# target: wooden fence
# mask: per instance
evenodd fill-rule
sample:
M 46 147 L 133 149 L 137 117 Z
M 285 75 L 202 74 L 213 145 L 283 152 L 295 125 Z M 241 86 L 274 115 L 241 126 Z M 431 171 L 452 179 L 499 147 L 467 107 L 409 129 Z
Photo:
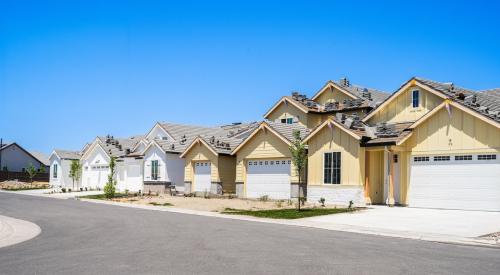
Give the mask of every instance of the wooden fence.
M 27 173 L 25 172 L 12 172 L 0 171 L 0 181 L 13 180 L 17 180 L 25 182 L 29 182 L 29 177 Z M 33 180 L 34 181 L 48 182 L 49 180 L 49 173 L 37 173 Z

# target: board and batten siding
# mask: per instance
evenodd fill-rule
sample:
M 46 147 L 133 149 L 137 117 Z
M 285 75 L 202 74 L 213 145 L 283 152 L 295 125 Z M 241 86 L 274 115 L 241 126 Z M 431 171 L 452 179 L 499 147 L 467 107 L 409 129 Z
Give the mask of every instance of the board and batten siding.
M 290 103 L 286 104 L 282 102 L 283 103 L 280 103 L 278 107 L 271 112 L 266 118 L 271 121 L 276 121 L 281 119 L 293 117 L 296 120 L 301 124 L 306 127 L 308 126 L 308 114 L 304 112 L 297 107 Z
M 365 159 L 365 148 L 360 147 L 360 142 L 344 131 L 336 127 L 332 126 L 333 128 L 325 127 L 313 136 L 308 142 L 308 165 L 307 196 L 309 201 L 316 202 L 321 198 L 325 198 L 327 204 L 348 204 L 351 200 L 356 205 L 364 205 L 364 181 Z M 341 167 L 340 184 L 324 184 L 323 180 L 324 174 L 324 154 L 330 152 L 341 152 Z
M 285 142 L 269 131 L 259 130 L 259 132 L 240 149 L 237 153 L 236 182 L 246 182 L 246 166 L 248 160 L 269 159 L 269 160 L 276 159 L 291 159 L 291 154 L 288 146 Z M 292 162 L 291 169 L 291 182 L 298 182 L 298 178 L 295 167 Z
M 369 124 L 375 124 L 381 122 L 393 123 L 402 122 L 415 121 L 443 102 L 443 99 L 428 91 L 416 86 L 412 86 L 404 91 L 395 98 L 386 106 L 375 113 L 368 121 Z M 412 90 L 418 90 L 420 95 L 420 107 L 416 108 L 413 108 L 412 101 Z
M 342 103 L 345 99 L 352 99 L 352 97 L 350 97 L 343 92 L 340 91 L 336 88 L 332 88 L 328 87 L 327 90 L 320 94 L 315 100 L 317 102 L 323 105 L 330 102 L 338 102 Z
M 491 153 L 500 153 L 500 129 L 480 119 L 457 108 L 451 107 L 451 117 L 445 108 L 441 109 L 413 130 L 412 136 L 399 147 L 402 151 L 401 176 L 401 202 L 406 205 L 410 199 L 408 195 L 411 173 L 410 166 L 412 156 L 425 155 L 435 155 Z
M 195 162 L 200 161 L 211 161 L 211 182 L 219 182 L 220 180 L 218 168 L 219 164 L 218 163 L 218 156 L 212 152 L 203 144 L 199 143 L 191 148 L 188 153 L 184 156 L 185 162 L 185 166 L 184 181 L 188 182 L 192 182 L 191 190 L 194 190 L 194 166 Z

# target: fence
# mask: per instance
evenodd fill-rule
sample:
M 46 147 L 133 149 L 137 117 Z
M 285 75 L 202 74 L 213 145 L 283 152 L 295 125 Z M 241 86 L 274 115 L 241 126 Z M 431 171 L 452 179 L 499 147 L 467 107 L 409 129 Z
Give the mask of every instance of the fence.
M 0 171 L 0 181 L 11 180 L 17 180 L 25 182 L 29 182 L 29 178 L 28 173 L 24 172 L 14 172 Z M 48 182 L 49 180 L 49 173 L 37 173 L 33 180 L 34 181 Z

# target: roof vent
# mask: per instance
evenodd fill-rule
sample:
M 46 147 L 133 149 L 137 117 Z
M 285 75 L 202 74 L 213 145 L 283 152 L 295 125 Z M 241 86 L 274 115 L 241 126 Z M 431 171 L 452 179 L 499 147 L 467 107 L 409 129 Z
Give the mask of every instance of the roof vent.
M 174 150 L 175 148 L 175 144 L 171 144 L 171 150 Z
M 131 152 L 130 148 L 127 148 L 125 151 L 126 154 L 130 154 Z

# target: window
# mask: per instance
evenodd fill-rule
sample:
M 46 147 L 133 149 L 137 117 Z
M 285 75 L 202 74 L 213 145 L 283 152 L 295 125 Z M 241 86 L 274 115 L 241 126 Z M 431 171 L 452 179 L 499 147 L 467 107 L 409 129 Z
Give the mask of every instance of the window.
M 280 123 L 286 124 L 287 122 L 286 118 L 284 118 L 280 120 L 282 122 Z
M 394 154 L 396 155 L 393 155 L 393 163 L 398 163 L 398 155 Z
M 59 165 L 55 164 L 53 166 L 53 178 L 57 178 L 58 176 L 58 166 Z
M 434 156 L 433 159 L 435 161 L 450 161 L 450 156 Z
M 418 108 L 419 106 L 419 90 L 413 90 L 412 93 L 412 104 L 413 108 Z
M 324 184 L 340 184 L 341 170 L 341 153 L 339 152 L 333 152 L 329 153 L 325 153 L 324 156 L 324 181 L 323 179 Z
M 427 156 L 423 157 L 414 157 L 414 162 L 427 162 L 429 161 L 429 157 Z
M 157 180 L 158 178 L 158 160 L 152 160 L 151 163 L 151 179 L 153 180 Z
M 493 155 L 478 155 L 478 160 L 496 160 L 496 155 L 492 154 Z
M 293 118 L 287 118 L 286 120 L 286 124 L 293 124 Z
M 455 156 L 455 161 L 461 161 L 472 160 L 472 155 L 461 155 L 459 156 Z

